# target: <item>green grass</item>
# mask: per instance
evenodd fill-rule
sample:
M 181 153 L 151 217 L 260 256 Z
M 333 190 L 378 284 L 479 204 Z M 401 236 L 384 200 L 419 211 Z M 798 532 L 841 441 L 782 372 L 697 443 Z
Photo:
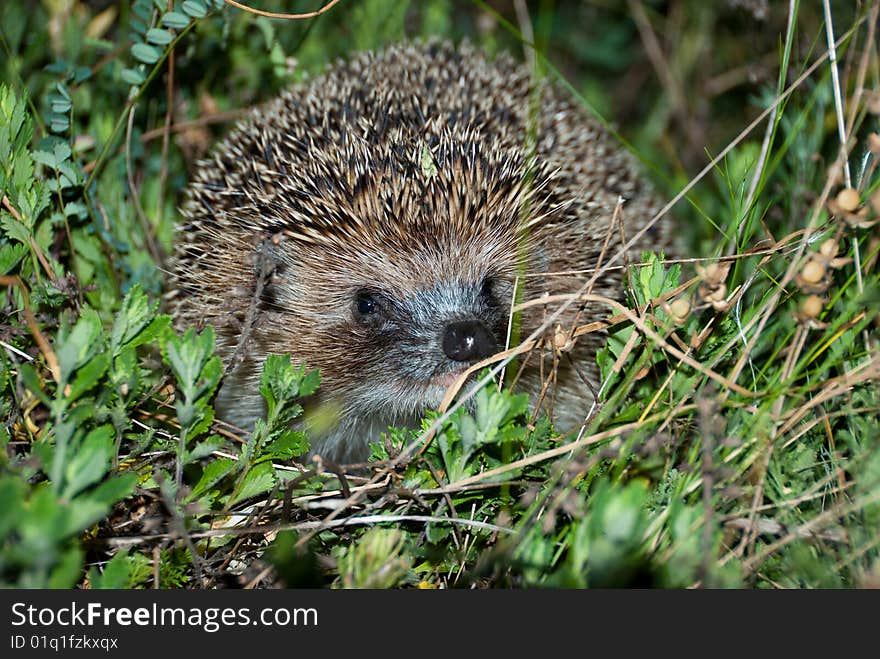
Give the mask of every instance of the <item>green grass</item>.
M 9 0 L 0 5 L 0 365 L 0 584 L 9 587 L 217 587 L 270 584 L 345 587 L 599 587 L 606 586 L 807 588 L 877 586 L 880 581 L 880 358 L 878 352 L 880 158 L 880 62 L 876 48 L 877 3 L 862 9 L 834 7 L 837 82 L 832 74 L 822 4 L 773 3 L 765 16 L 757 3 L 529 2 L 530 29 L 511 3 L 377 0 L 344 1 L 315 20 L 278 22 L 230 9 L 220 0 L 165 2 L 72 2 L 69 11 Z M 160 306 L 180 195 L 193 164 L 245 109 L 320 71 L 332 59 L 406 38 L 441 36 L 524 57 L 523 33 L 534 35 L 536 72 L 564 86 L 622 136 L 668 200 L 686 190 L 672 210 L 686 257 L 632 269 L 630 300 L 616 314 L 607 346 L 599 355 L 601 403 L 579 435 L 559 437 L 544 419 L 531 419 L 527 399 L 490 386 L 478 392 L 475 412 L 431 413 L 420 431 L 392 430 L 374 446 L 372 469 L 351 474 L 294 462 L 309 440 L 292 425 L 321 378 L 283 356 L 269 360 L 260 386 L 270 414 L 241 438 L 213 416 L 212 399 L 222 374 L 212 331 L 175 333 Z M 261 8 L 310 11 L 315 2 L 261 2 Z M 854 208 L 838 193 L 847 186 L 859 191 Z M 847 135 L 845 158 L 840 157 L 839 124 Z

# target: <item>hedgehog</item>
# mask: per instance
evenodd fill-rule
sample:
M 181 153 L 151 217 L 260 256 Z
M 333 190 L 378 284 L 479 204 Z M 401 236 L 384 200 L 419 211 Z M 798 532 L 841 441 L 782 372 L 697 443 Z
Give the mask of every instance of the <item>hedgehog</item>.
M 536 85 L 528 68 L 505 54 L 492 59 L 470 44 L 404 43 L 335 63 L 322 74 L 255 109 L 196 166 L 182 203 L 169 298 L 177 326 L 213 326 L 226 371 L 214 404 L 220 419 L 247 430 L 264 411 L 258 380 L 267 354 L 288 352 L 297 362 L 320 371 L 321 385 L 306 407 L 325 413 L 309 415 L 311 454 L 339 464 L 363 461 L 388 427 L 417 428 L 426 410 L 436 408 L 462 371 L 509 345 L 512 302 L 576 292 L 621 242 L 621 231 L 633 236 L 659 210 L 658 199 L 631 156 L 569 96 L 550 84 Z M 602 336 L 588 333 L 569 343 L 562 359 L 549 340 L 522 361 L 515 387 L 540 399 L 559 431 L 580 427 L 595 400 L 598 373 L 594 358 Z M 571 305 L 549 332 L 606 317 L 608 309 Z M 591 292 L 620 299 L 624 291 L 622 268 L 603 268 Z M 553 308 L 538 303 L 520 312 L 518 336 L 525 337 L 540 328 Z M 650 230 L 637 249 L 655 249 L 664 243 L 664 230 Z M 612 221 L 623 200 L 625 221 L 619 229 Z

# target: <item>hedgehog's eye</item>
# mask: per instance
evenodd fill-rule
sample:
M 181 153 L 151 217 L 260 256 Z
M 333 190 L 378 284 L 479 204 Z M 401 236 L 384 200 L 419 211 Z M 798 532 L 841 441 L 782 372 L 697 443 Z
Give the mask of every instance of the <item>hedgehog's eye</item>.
M 367 315 L 375 313 L 376 309 L 376 304 L 374 299 L 368 294 L 361 294 L 357 300 L 357 309 L 360 314 Z
M 354 305 L 357 314 L 362 317 L 368 317 L 377 314 L 379 310 L 379 305 L 374 296 L 369 291 L 361 290 L 356 295 Z

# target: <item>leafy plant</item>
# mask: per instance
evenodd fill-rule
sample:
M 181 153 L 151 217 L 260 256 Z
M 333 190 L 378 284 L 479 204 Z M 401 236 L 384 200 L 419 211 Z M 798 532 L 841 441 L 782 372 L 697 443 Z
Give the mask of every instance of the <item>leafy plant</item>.
M 319 385 L 318 372 L 293 365 L 289 356 L 269 355 L 264 363 L 260 391 L 267 404 L 267 419 L 257 419 L 253 432 L 242 447 L 238 459 L 221 458 L 208 464 L 192 491 L 190 498 L 194 499 L 208 492 L 224 479 L 234 477 L 230 492 L 221 494 L 215 501 L 222 502 L 227 508 L 243 500 L 266 493 L 281 482 L 273 467 L 273 461 L 289 460 L 305 453 L 308 449 L 308 442 L 303 432 L 291 429 L 292 422 L 302 414 L 303 408 L 297 401 L 314 393 Z
M 135 287 L 125 299 L 108 338 L 96 312 L 85 309 L 72 327 L 62 325 L 55 340 L 57 383 L 48 392 L 35 367 L 29 363 L 18 365 L 19 379 L 36 401 L 44 405 L 51 419 L 32 445 L 32 455 L 39 460 L 36 466 L 28 462 L 4 461 L 4 502 L 10 514 L 3 529 L 4 579 L 31 587 L 70 587 L 77 581 L 83 556 L 75 540 L 80 533 L 105 517 L 113 505 L 133 493 L 138 475 L 116 467 L 118 445 L 129 423 L 123 421 L 136 402 L 133 394 L 141 391 L 135 349 L 153 339 L 168 326 L 168 316 L 155 316 L 142 291 Z M 45 480 L 31 490 L 22 486 L 15 474 L 37 476 Z

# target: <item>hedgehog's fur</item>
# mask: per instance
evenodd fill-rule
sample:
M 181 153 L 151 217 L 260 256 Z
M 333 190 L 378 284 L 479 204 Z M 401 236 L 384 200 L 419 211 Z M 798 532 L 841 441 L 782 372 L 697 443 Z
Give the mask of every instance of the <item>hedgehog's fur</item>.
M 178 326 L 213 324 L 228 371 L 217 399 L 218 416 L 247 430 L 264 409 L 257 385 L 263 360 L 268 353 L 287 353 L 321 372 L 322 383 L 315 403 L 328 403 L 340 416 L 331 429 L 312 433 L 313 451 L 335 461 L 361 460 L 388 425 L 414 426 L 426 408 L 438 406 L 451 375 L 467 364 L 452 361 L 441 347 L 443 329 L 451 320 L 476 319 L 491 329 L 501 347 L 505 341 L 511 297 L 517 275 L 524 299 L 577 290 L 595 266 L 619 198 L 625 198 L 625 230 L 629 237 L 655 213 L 658 201 L 638 177 L 633 163 L 596 122 L 551 87 L 540 90 L 540 108 L 529 118 L 532 90 L 528 71 L 505 56 L 491 63 L 469 45 L 401 45 L 335 65 L 309 84 L 294 88 L 250 115 L 197 168 L 185 200 L 170 297 Z M 594 400 L 596 334 L 588 334 L 559 362 L 554 387 L 546 396 L 560 430 L 579 426 Z M 520 384 L 536 394 L 551 361 L 532 354 Z M 616 267 L 598 279 L 592 292 L 622 297 L 621 269 Z M 538 327 L 551 308 L 534 307 L 523 314 L 521 337 Z M 377 313 L 361 314 L 356 299 L 371 294 Z M 588 308 L 577 315 L 578 324 L 594 320 L 608 310 Z M 620 246 L 620 231 L 614 227 L 608 256 Z M 567 328 L 578 313 L 574 304 L 560 322 Z M 662 233 L 650 234 L 643 246 L 658 247 Z M 539 274 L 574 270 L 586 273 L 552 277 Z

